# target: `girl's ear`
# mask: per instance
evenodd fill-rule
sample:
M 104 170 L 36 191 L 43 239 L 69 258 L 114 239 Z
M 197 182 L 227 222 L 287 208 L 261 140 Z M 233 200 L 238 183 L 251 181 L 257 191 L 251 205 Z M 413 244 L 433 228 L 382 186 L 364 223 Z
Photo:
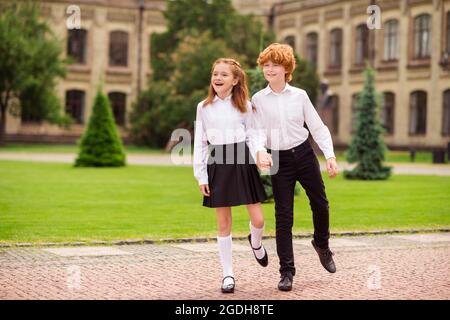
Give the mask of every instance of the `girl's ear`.
M 239 81 L 236 77 L 235 80 L 234 78 L 232 85 L 233 83 L 233 86 L 237 85 Z

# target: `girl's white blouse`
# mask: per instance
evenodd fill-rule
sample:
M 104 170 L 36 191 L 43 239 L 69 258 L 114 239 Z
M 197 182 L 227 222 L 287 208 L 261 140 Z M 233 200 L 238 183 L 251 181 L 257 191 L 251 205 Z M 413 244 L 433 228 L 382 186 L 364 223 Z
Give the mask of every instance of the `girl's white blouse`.
M 256 152 L 253 147 L 255 138 L 255 134 L 253 128 L 253 119 L 251 103 L 247 102 L 247 113 L 240 112 L 237 108 L 232 105 L 231 95 L 222 100 L 216 95 L 211 104 L 203 107 L 203 101 L 197 105 L 194 140 L 194 152 L 193 163 L 194 175 L 200 185 L 204 184 L 208 184 L 207 163 L 208 155 L 208 142 L 213 145 L 220 145 L 236 143 L 245 141 L 249 148 L 250 152 L 255 160 Z

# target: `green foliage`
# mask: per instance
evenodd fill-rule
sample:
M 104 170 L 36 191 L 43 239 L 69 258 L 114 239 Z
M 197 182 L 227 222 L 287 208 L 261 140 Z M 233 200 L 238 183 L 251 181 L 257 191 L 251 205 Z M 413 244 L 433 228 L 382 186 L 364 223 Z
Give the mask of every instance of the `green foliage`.
M 296 54 L 295 55 L 297 66 L 293 73 L 293 77 L 290 83 L 292 85 L 304 89 L 307 93 L 310 99 L 314 104 L 318 96 L 318 92 L 320 83 L 319 77 L 317 73 L 316 66 L 312 63 L 302 59 Z
M 383 131 L 379 118 L 379 111 L 380 99 L 375 89 L 374 80 L 374 70 L 368 66 L 365 72 L 366 79 L 363 90 L 357 102 L 357 115 L 356 130 L 352 138 L 351 144 L 347 154 L 347 161 L 351 163 L 357 162 L 357 166 L 352 171 L 344 171 L 344 176 L 348 179 L 373 180 L 383 180 L 389 178 L 391 168 L 383 166 L 384 156 L 386 148 L 382 137 Z
M 103 94 L 99 88 L 95 98 L 92 114 L 89 120 L 88 127 L 80 141 L 80 151 L 76 160 L 74 166 L 79 167 L 114 167 L 125 166 L 125 155 L 122 143 L 116 128 L 111 109 L 110 103 L 107 97 Z
M 14 97 L 18 98 L 23 109 L 12 114 L 17 116 L 21 112 L 33 114 L 37 118 L 44 119 L 62 125 L 67 125 L 71 121 L 66 117 L 59 116 L 60 104 L 55 93 L 56 78 L 65 76 L 66 62 L 60 59 L 62 49 L 58 41 L 52 33 L 48 25 L 39 18 L 39 12 L 38 3 L 31 1 L 14 1 L 10 3 L 2 3 L 2 10 L 0 16 L 0 92 L 4 93 L 0 102 L 1 110 L 4 117 L 10 99 Z
M 240 62 L 251 67 L 256 66 L 256 59 L 262 47 L 274 41 L 274 33 L 264 31 L 262 23 L 253 16 L 240 14 L 234 9 L 230 0 L 178 0 L 168 2 L 167 9 L 164 13 L 167 23 L 167 31 L 160 34 L 153 34 L 151 40 L 151 60 L 154 80 L 168 80 L 175 67 L 172 63 L 171 56 L 186 36 L 201 33 L 206 31 L 210 32 L 212 39 L 225 41 L 224 45 L 243 57 Z M 196 48 L 200 51 L 204 48 Z

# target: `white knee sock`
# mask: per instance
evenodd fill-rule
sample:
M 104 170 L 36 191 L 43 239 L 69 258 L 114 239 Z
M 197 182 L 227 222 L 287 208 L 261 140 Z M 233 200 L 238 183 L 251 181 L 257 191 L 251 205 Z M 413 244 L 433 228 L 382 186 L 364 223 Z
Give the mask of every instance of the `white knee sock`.
M 250 220 L 249 227 L 250 225 L 251 237 L 251 243 L 253 248 L 257 248 L 262 247 L 258 250 L 254 250 L 256 257 L 259 259 L 263 258 L 265 254 L 265 250 L 262 246 L 262 237 L 264 229 L 264 224 L 262 228 L 257 228 L 252 225 L 251 221 Z
M 230 276 L 234 276 L 233 274 L 232 261 L 232 235 L 224 236 L 226 237 L 217 236 L 217 239 L 219 247 L 219 255 L 223 270 L 223 277 Z M 228 285 L 233 283 L 233 280 L 229 278 L 226 278 L 224 282 L 224 286 Z

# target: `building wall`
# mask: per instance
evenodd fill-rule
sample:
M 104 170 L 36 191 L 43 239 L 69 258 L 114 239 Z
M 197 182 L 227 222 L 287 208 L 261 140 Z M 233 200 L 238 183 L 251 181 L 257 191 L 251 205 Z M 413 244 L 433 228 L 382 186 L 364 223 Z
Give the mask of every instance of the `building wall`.
M 450 1 L 442 0 L 379 0 L 375 2 L 381 8 L 381 26 L 388 20 L 394 18 L 399 21 L 399 60 L 393 64 L 383 63 L 383 29 L 374 30 L 374 64 L 376 72 L 376 87 L 379 93 L 388 91 L 395 93 L 394 133 L 385 135 L 386 144 L 394 148 L 407 148 L 411 146 L 419 148 L 431 148 L 437 146 L 446 146 L 450 138 L 441 134 L 443 111 L 443 92 L 450 87 L 450 70 L 444 70 L 439 63 L 445 42 L 446 30 L 445 14 L 450 10 Z M 320 78 L 328 80 L 331 91 L 339 97 L 339 123 L 338 134 L 333 137 L 336 145 L 349 145 L 351 138 L 351 120 L 352 116 L 351 101 L 353 94 L 361 91 L 364 79 L 361 69 L 353 66 L 355 47 L 355 29 L 358 24 L 366 22 L 369 16 L 366 12 L 370 0 L 338 0 L 310 1 L 291 1 L 277 6 L 275 12 L 274 27 L 279 42 L 289 36 L 295 36 L 295 51 L 304 57 L 306 48 L 306 35 L 313 30 L 319 34 L 318 57 L 318 71 Z M 429 63 L 422 66 L 416 65 L 410 58 L 410 51 L 413 40 L 412 27 L 413 17 L 426 12 L 432 16 L 431 57 Z M 409 135 L 410 94 L 415 90 L 427 91 L 427 129 L 425 135 Z M 342 67 L 340 72 L 331 72 L 327 67 L 329 56 L 329 32 L 337 27 L 343 30 L 342 55 Z
M 68 130 L 46 123 L 42 124 L 22 123 L 20 119 L 9 115 L 7 121 L 8 140 L 52 141 L 59 142 L 75 141 L 82 133 L 91 113 L 97 87 L 101 83 L 106 94 L 114 91 L 126 93 L 126 113 L 131 111 L 132 104 L 138 96 L 138 77 L 141 82 L 141 88 L 145 88 L 151 75 L 150 54 L 150 37 L 153 32 L 163 32 L 165 28 L 165 22 L 161 12 L 165 7 L 165 0 L 144 0 L 144 6 L 142 30 L 141 68 L 139 68 L 138 58 L 139 24 L 139 0 L 98 0 L 94 1 L 84 0 L 77 0 L 81 13 L 81 28 L 87 30 L 87 55 L 85 64 L 74 64 L 69 66 L 66 78 L 58 82 L 57 93 L 61 100 L 63 108 L 65 104 L 65 95 L 67 90 L 77 89 L 85 91 L 85 102 L 84 123 L 74 125 Z M 67 8 L 75 2 L 68 0 L 47 0 L 42 2 L 41 11 L 42 18 L 47 20 L 56 36 L 61 40 L 61 44 L 64 50 L 64 57 L 67 56 L 67 41 L 68 29 L 65 24 L 71 12 L 67 13 Z M 117 67 L 109 66 L 109 32 L 118 30 L 128 32 L 128 65 L 124 67 Z M 127 138 L 127 132 L 123 127 L 119 127 L 122 137 Z
M 450 88 L 450 72 L 439 65 L 445 37 L 445 15 L 450 9 L 450 0 L 376 0 L 381 9 L 382 24 L 393 17 L 399 21 L 399 60 L 394 64 L 382 62 L 383 44 L 383 29 L 374 30 L 376 85 L 379 92 L 389 91 L 395 93 L 394 133 L 385 135 L 385 141 L 390 147 L 406 148 L 412 146 L 423 148 L 446 145 L 450 137 L 441 135 L 443 91 Z M 138 78 L 140 78 L 141 88 L 145 88 L 151 75 L 150 54 L 150 35 L 154 32 L 164 32 L 165 23 L 162 13 L 165 7 L 165 0 L 145 0 L 140 69 L 138 61 L 139 0 L 76 0 L 81 9 L 81 27 L 88 31 L 86 65 L 71 65 L 66 78 L 58 83 L 58 93 L 64 107 L 66 90 L 77 89 L 84 90 L 86 94 L 84 124 L 88 122 L 97 86 L 101 81 L 105 92 L 118 91 L 126 94 L 126 108 L 129 113 L 138 93 Z M 233 4 L 241 13 L 254 13 L 267 22 L 271 21 L 279 42 L 291 35 L 295 37 L 295 51 L 305 57 L 306 47 L 305 38 L 312 30 L 319 34 L 318 59 L 318 71 L 320 78 L 328 81 L 331 90 L 339 99 L 339 124 L 337 134 L 332 135 L 336 146 L 347 146 L 351 139 L 351 121 L 352 117 L 351 102 L 353 94 L 361 91 L 364 80 L 361 69 L 353 66 L 355 46 L 355 27 L 361 23 L 365 23 L 368 17 L 366 10 L 371 0 L 310 0 L 288 1 L 266 0 L 233 0 Z M 68 131 L 52 125 L 21 124 L 21 120 L 8 115 L 7 130 L 9 140 L 61 141 L 74 141 L 82 134 L 84 125 L 75 125 Z M 424 66 L 414 65 L 409 58 L 412 40 L 412 19 L 423 12 L 432 15 L 432 52 L 429 64 Z M 70 0 L 44 0 L 42 7 L 42 17 L 48 20 L 54 32 L 61 40 L 63 47 L 67 48 L 67 32 L 66 23 L 68 6 L 74 3 Z M 427 130 L 425 135 L 412 136 L 408 134 L 410 95 L 413 90 L 423 90 L 427 92 Z M 120 30 L 129 32 L 128 67 L 112 67 L 108 65 L 109 31 Z M 342 67 L 339 73 L 327 68 L 329 57 L 329 32 L 337 27 L 343 30 L 342 57 Z M 123 138 L 127 138 L 126 129 L 119 127 Z

